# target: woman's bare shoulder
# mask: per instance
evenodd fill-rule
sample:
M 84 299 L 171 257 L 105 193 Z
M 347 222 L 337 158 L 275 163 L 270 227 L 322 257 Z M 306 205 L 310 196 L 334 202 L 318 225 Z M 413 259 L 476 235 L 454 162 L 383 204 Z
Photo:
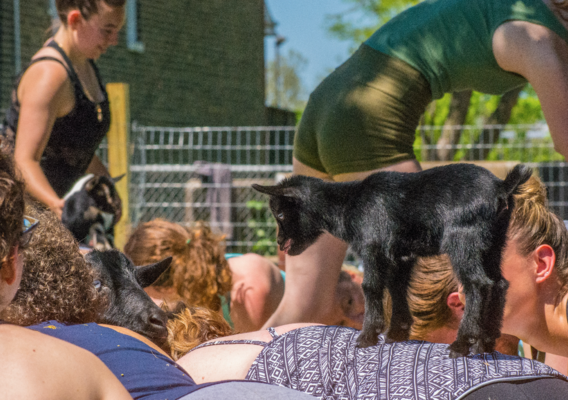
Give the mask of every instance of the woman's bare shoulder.
M 528 79 L 531 72 L 540 70 L 541 66 L 549 64 L 561 58 L 568 50 L 568 44 L 554 32 L 545 26 L 525 21 L 510 21 L 503 24 L 495 31 L 492 44 L 495 58 L 500 67 L 508 71 L 518 73 L 524 76 Z

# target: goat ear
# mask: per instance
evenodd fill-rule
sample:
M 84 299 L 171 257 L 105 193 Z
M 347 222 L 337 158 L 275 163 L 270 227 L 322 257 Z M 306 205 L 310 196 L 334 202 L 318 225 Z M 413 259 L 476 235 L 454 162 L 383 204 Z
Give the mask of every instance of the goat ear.
M 84 187 L 87 192 L 91 191 L 98 183 L 99 181 L 99 177 L 97 176 L 93 176 L 91 179 L 86 182 Z
M 111 178 L 111 181 L 112 179 L 113 183 L 115 183 L 119 182 L 122 178 L 126 176 L 126 173 L 123 174 L 116 177 Z
M 279 193 L 279 187 L 277 186 L 264 186 L 257 184 L 252 184 L 252 188 L 261 193 L 269 195 L 278 195 Z
M 171 263 L 173 257 L 168 257 L 156 263 L 138 267 L 135 272 L 136 281 L 144 288 L 149 286 L 155 282 L 163 272 L 165 272 L 169 267 Z
M 301 193 L 300 189 L 295 187 L 284 187 L 279 185 L 271 186 L 263 186 L 256 184 L 252 184 L 252 188 L 262 193 L 272 196 L 298 197 L 302 194 Z

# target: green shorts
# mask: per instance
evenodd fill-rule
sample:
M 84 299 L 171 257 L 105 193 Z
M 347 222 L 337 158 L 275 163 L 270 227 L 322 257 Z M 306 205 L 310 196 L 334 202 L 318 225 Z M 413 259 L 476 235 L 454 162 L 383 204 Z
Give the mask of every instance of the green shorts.
M 381 53 L 363 44 L 351 57 L 324 80 L 311 95 L 297 130 L 294 142 L 294 157 L 302 163 L 310 167 L 333 176 L 340 174 L 369 171 L 398 163 L 402 161 L 415 159 L 413 148 L 416 128 L 425 109 L 432 99 L 430 88 L 428 83 L 421 73 L 403 61 Z

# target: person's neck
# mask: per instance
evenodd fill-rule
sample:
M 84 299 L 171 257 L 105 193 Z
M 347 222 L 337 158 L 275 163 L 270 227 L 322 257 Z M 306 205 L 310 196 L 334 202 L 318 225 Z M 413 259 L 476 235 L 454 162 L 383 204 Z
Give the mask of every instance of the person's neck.
M 425 334 L 421 340 L 427 341 L 433 343 L 437 343 L 450 344 L 454 342 L 456 338 L 457 334 L 457 329 L 447 326 L 443 326 Z
M 524 324 L 525 328 L 518 337 L 538 350 L 568 357 L 568 324 L 566 312 L 566 303 L 568 300 L 568 292 L 559 298 L 558 296 L 560 285 L 555 282 L 551 282 L 547 287 L 543 287 L 541 291 L 541 299 L 539 309 L 534 312 L 532 316 L 527 316 L 530 323 Z
M 171 305 L 175 305 L 176 302 L 180 300 L 180 298 L 177 294 L 174 288 L 167 288 L 161 287 L 150 286 L 143 289 L 155 303 L 160 306 L 164 301 Z
M 62 25 L 58 30 L 53 37 L 53 39 L 66 54 L 72 63 L 75 68 L 82 68 L 88 61 L 87 57 L 86 57 L 76 48 L 75 43 L 73 39 L 72 32 L 66 27 Z

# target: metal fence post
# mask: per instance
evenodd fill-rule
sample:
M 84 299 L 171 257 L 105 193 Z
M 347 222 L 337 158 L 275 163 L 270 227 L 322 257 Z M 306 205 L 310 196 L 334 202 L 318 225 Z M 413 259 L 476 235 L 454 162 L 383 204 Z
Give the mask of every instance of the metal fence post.
M 129 140 L 130 119 L 129 96 L 129 88 L 128 84 L 122 83 L 108 83 L 107 88 L 111 111 L 111 124 L 110 129 L 107 135 L 108 145 L 108 165 L 109 173 L 114 177 L 122 174 L 126 174 L 124 178 L 117 182 L 116 187 L 118 193 L 122 200 L 122 218 L 115 227 L 115 246 L 119 249 L 123 249 L 129 234 L 130 225 L 129 200 Z

